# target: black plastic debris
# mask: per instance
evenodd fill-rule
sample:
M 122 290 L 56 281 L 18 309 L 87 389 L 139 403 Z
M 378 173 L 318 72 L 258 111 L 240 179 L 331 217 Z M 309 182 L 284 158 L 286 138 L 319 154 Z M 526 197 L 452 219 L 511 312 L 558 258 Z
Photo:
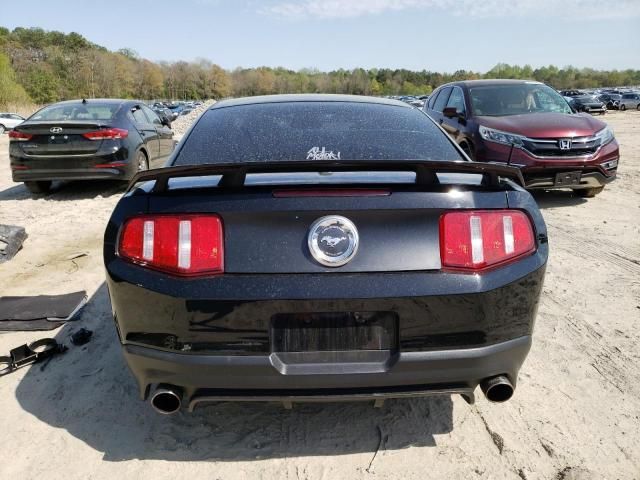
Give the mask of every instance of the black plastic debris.
M 89 342 L 92 336 L 93 332 L 90 330 L 84 328 L 80 328 L 79 330 L 73 333 L 70 337 L 71 341 L 74 345 L 79 346 L 83 345 Z
M 85 291 L 59 295 L 48 295 L 16 297 L 0 297 L 0 331 L 18 331 L 51 330 L 73 319 L 87 302 L 87 296 Z
M 8 225 L 4 225 L 0 224 L 0 263 L 1 263 L 11 260 L 22 247 L 23 242 L 25 241 L 28 235 L 23 227 Z
M 21 367 L 37 363 L 46 360 L 50 360 L 52 356 L 62 353 L 67 352 L 67 347 L 62 344 L 58 344 L 55 339 L 45 338 L 36 341 L 30 344 L 25 344 L 11 350 L 8 356 L 0 356 L 0 376 L 11 373 Z

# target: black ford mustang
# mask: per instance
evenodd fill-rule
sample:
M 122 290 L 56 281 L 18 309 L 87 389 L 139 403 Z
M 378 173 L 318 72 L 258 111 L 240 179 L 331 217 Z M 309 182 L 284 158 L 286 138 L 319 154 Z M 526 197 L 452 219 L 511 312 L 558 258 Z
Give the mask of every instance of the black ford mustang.
M 169 121 L 161 118 L 143 103 L 131 100 L 107 99 L 65 101 L 50 105 L 38 111 L 9 133 L 10 141 L 10 159 L 13 181 L 23 182 L 32 193 L 47 193 L 53 180 L 130 179 L 140 170 L 161 166 L 172 152 L 175 144 Z
M 546 227 L 534 200 L 522 187 L 521 173 L 513 167 L 471 162 L 427 115 L 401 102 L 363 97 L 310 95 L 258 97 L 219 102 L 198 119 L 164 169 L 139 173 L 115 209 L 105 232 L 104 257 L 115 322 L 127 361 L 139 385 L 142 399 L 151 395 L 153 407 L 164 413 L 174 413 L 185 401 L 191 410 L 200 402 L 231 400 L 305 401 L 375 399 L 458 393 L 472 403 L 478 384 L 490 401 L 505 401 L 511 397 L 520 367 L 528 353 L 548 252 Z

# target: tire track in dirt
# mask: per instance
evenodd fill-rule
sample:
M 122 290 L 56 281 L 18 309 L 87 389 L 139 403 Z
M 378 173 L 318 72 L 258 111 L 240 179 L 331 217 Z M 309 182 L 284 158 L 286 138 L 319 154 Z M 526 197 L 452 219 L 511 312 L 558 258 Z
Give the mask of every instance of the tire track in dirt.
M 633 275 L 637 278 L 640 277 L 640 254 L 615 243 L 602 238 L 595 240 L 585 238 L 575 234 L 568 229 L 554 225 L 548 225 L 548 229 L 550 234 L 550 241 L 553 248 L 559 248 L 581 258 L 589 260 L 603 260 Z
M 627 366 L 633 364 L 634 360 L 627 355 L 617 346 L 611 343 L 611 338 L 604 335 L 600 332 L 581 314 L 570 307 L 564 318 L 568 333 L 576 344 L 581 346 L 583 351 L 589 358 L 589 364 L 602 378 L 604 382 L 614 387 L 623 394 L 632 392 L 640 396 L 640 375 L 629 370 Z M 638 253 L 603 238 L 592 240 L 576 234 L 565 228 L 554 225 L 548 225 L 552 247 L 560 249 L 567 253 L 589 261 L 599 260 L 611 266 L 625 277 L 630 276 L 634 279 L 640 278 L 640 261 Z M 566 301 L 558 291 L 545 292 L 547 298 L 563 308 L 566 308 Z M 618 277 L 620 276 L 613 270 L 610 275 Z

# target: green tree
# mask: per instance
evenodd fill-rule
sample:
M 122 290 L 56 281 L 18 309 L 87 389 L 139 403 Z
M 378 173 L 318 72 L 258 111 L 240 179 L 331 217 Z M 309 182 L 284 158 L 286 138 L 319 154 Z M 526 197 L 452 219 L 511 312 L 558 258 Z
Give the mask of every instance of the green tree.
M 13 105 L 21 103 L 30 102 L 31 100 L 21 85 L 17 83 L 15 73 L 10 64 L 8 57 L 2 53 L 0 53 L 0 106 L 6 109 L 9 105 Z

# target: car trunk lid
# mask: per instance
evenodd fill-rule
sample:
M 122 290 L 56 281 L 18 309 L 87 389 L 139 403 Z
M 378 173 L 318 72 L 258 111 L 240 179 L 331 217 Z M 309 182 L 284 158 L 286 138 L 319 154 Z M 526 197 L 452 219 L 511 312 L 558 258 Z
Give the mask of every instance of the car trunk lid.
M 21 147 L 26 155 L 47 157 L 54 156 L 90 155 L 96 153 L 101 147 L 103 140 L 91 140 L 83 135 L 87 133 L 109 128 L 109 126 L 99 122 L 77 122 L 65 122 L 34 122 L 20 125 L 16 130 L 33 136 L 29 140 L 21 143 Z

